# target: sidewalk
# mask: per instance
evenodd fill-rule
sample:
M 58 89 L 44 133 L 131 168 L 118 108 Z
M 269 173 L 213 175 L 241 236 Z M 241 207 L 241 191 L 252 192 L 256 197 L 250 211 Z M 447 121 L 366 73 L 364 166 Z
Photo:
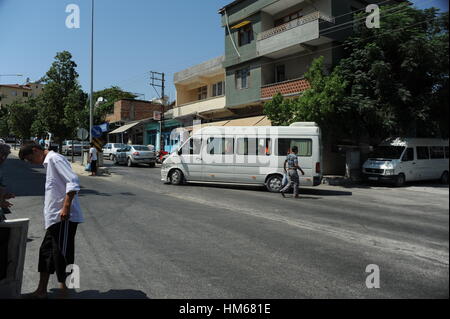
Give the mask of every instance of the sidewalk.
M 90 172 L 85 171 L 85 167 L 79 162 L 72 163 L 69 161 L 71 165 L 73 170 L 77 175 L 84 176 L 89 176 Z M 99 167 L 98 170 L 98 175 L 101 176 L 111 176 L 111 174 L 107 168 L 103 167 Z M 15 151 L 12 146 L 11 149 L 11 155 L 17 158 L 19 153 L 19 148 L 18 147 Z

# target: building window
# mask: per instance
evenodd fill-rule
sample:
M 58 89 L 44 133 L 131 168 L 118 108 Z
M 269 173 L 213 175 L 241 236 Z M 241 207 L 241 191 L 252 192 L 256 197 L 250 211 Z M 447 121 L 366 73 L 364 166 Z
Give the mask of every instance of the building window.
M 17 96 L 17 91 L 12 91 L 12 96 Z
M 23 97 L 28 97 L 28 92 L 23 92 Z
M 239 89 L 245 89 L 249 87 L 249 86 L 250 68 L 248 67 L 244 69 L 242 69 L 236 72 L 236 88 Z
M 212 89 L 212 96 L 221 96 L 225 94 L 225 83 L 222 81 L 215 84 L 213 84 Z
M 285 70 L 285 65 L 278 65 L 280 66 L 276 66 L 276 82 L 281 82 L 286 81 Z
M 198 100 L 203 100 L 207 98 L 207 86 L 204 86 L 197 89 L 198 96 Z
M 303 16 L 301 13 L 302 9 L 298 11 L 294 12 L 281 18 L 276 20 L 275 23 L 275 27 L 279 26 L 302 17 Z
M 253 32 L 252 25 L 250 24 L 248 24 L 239 29 L 239 46 L 242 46 L 248 44 L 252 42 L 254 38 L 253 36 Z

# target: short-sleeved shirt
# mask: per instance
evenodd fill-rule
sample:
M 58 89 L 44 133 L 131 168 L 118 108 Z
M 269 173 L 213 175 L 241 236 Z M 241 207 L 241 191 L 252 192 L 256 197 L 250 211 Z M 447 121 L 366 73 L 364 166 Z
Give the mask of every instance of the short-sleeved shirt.
M 68 193 L 73 191 L 78 193 L 80 190 L 80 186 L 78 176 L 74 173 L 70 164 L 65 157 L 57 153 L 50 151 L 46 156 L 43 164 L 46 169 L 46 178 L 45 193 L 44 212 L 45 228 L 47 229 L 54 224 L 60 222 L 60 213 L 63 208 L 65 198 Z M 84 220 L 77 193 L 74 197 L 70 210 L 70 221 L 75 222 L 82 223 Z
M 97 149 L 95 147 L 91 147 L 89 152 L 92 156 L 92 160 L 95 161 L 97 161 L 98 157 L 97 159 Z
M 298 158 L 296 154 L 291 153 L 287 155 L 286 160 L 288 165 L 287 166 L 288 169 L 291 169 L 296 167 L 297 165 L 298 167 Z

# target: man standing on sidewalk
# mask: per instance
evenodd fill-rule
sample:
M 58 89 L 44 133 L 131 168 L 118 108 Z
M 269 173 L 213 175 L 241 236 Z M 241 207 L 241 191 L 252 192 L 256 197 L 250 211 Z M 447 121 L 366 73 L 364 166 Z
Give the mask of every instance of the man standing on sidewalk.
M 298 191 L 299 193 L 299 176 L 297 170 L 301 171 L 302 175 L 305 175 L 304 171 L 301 168 L 298 163 L 298 156 L 297 158 L 298 151 L 298 147 L 293 145 L 292 149 L 292 153 L 288 154 L 284 164 L 284 168 L 285 172 L 287 172 L 289 180 L 288 184 L 283 188 L 280 191 L 283 197 L 285 197 L 285 193 L 292 185 L 294 190 L 294 197 L 299 198 Z M 287 164 L 287 169 L 286 167 Z
M 78 224 L 84 221 L 77 194 L 80 189 L 78 176 L 74 173 L 70 164 L 64 156 L 49 150 L 44 150 L 42 146 L 34 142 L 29 142 L 22 146 L 19 153 L 19 158 L 30 163 L 39 165 L 43 164 L 46 169 L 45 200 L 44 207 L 44 216 L 46 233 L 40 248 L 38 269 L 40 276 L 39 286 L 35 292 L 26 296 L 26 297 L 42 299 L 47 297 L 47 288 L 50 275 L 56 272 L 57 278 L 60 285 L 62 298 L 67 295 L 66 276 L 67 278 L 66 267 L 74 263 L 75 236 Z
M 98 156 L 98 152 L 94 145 L 94 143 L 90 143 L 91 149 L 90 147 L 89 154 L 89 162 L 91 165 L 91 175 L 89 176 L 96 176 L 97 174 L 97 168 Z

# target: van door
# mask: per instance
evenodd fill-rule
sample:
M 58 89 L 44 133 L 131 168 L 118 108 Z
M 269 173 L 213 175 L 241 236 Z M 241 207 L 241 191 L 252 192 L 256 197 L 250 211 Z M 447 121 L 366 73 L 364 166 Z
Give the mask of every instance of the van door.
M 430 178 L 430 158 L 429 147 L 427 146 L 417 146 L 416 149 L 417 158 L 415 168 L 416 176 L 416 180 L 425 180 Z
M 397 168 L 395 168 L 395 174 L 399 174 L 402 173 L 404 174 L 407 181 L 412 181 L 417 179 L 416 172 L 416 162 L 414 154 L 414 147 L 410 147 L 405 150 L 400 162 Z
M 185 174 L 188 181 L 202 181 L 202 139 L 199 137 L 192 137 L 186 142 L 178 153 L 181 159 L 181 163 Z
M 272 141 L 270 138 L 258 137 L 239 137 L 236 139 L 235 170 L 235 181 L 239 183 L 251 184 L 255 183 L 260 184 L 264 184 L 267 175 L 263 167 L 270 167 L 270 157 L 272 154 Z
M 203 170 L 202 175 L 204 181 L 211 182 L 234 182 L 234 175 L 235 169 L 234 165 L 235 161 L 234 152 L 234 137 L 215 136 L 206 138 L 206 147 L 203 147 L 202 154 L 203 165 L 202 166 Z

